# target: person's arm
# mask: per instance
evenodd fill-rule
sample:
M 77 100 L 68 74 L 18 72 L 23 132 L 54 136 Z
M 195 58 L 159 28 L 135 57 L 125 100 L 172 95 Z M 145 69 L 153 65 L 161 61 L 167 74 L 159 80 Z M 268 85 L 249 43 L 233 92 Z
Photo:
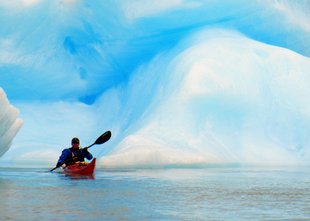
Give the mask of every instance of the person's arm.
M 89 160 L 91 160 L 93 157 L 91 153 L 89 152 L 87 148 L 83 148 L 82 151 L 82 156 Z
M 58 161 L 56 167 L 62 167 L 62 168 L 66 167 L 66 163 L 65 163 L 68 159 L 68 154 L 70 155 L 69 151 L 68 149 L 64 149 L 62 152 L 61 156 L 60 156 Z

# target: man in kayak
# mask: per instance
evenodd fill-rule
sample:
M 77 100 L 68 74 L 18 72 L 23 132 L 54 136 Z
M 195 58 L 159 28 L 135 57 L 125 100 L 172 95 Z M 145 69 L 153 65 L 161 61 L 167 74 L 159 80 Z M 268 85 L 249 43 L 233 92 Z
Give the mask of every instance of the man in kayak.
M 62 152 L 61 156 L 60 156 L 58 161 L 56 167 L 60 167 L 64 168 L 69 165 L 75 164 L 77 162 L 84 162 L 85 160 L 85 158 L 89 160 L 91 160 L 93 157 L 91 153 L 89 153 L 87 148 L 80 148 L 80 143 L 79 139 L 75 137 L 75 138 L 72 139 L 71 144 L 71 148 L 64 149 Z

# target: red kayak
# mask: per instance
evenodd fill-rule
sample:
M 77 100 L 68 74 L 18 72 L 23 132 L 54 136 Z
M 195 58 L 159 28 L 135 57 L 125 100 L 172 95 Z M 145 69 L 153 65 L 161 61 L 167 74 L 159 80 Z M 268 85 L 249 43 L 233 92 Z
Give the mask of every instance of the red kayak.
M 93 176 L 94 174 L 96 163 L 96 158 L 95 158 L 89 163 L 82 162 L 80 163 L 75 163 L 77 164 L 70 165 L 65 168 L 64 169 L 65 174 L 70 175 L 76 175 L 89 176 Z

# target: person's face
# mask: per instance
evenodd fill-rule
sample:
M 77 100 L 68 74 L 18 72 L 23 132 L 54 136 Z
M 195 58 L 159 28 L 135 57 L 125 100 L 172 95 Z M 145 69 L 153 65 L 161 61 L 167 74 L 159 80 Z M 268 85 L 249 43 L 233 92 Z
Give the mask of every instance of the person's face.
M 72 143 L 72 147 L 75 149 L 78 149 L 79 147 L 79 143 Z

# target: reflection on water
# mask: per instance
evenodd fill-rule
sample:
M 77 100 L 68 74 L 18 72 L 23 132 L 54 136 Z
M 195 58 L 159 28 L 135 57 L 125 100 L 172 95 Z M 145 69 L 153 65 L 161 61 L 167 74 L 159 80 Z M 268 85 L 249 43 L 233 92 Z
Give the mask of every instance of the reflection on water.
M 67 174 L 64 176 L 72 180 L 91 180 L 95 179 L 95 175 L 85 175 L 71 174 L 69 175 Z
M 0 191 L 1 203 L 0 207 L 1 219 L 8 220 L 74 220 L 78 219 L 89 220 L 310 220 L 310 168 L 284 168 L 280 169 L 270 168 L 236 168 L 178 169 L 148 170 L 96 170 L 96 177 L 77 177 L 67 176 L 60 172 L 49 173 L 47 169 L 0 169 Z

